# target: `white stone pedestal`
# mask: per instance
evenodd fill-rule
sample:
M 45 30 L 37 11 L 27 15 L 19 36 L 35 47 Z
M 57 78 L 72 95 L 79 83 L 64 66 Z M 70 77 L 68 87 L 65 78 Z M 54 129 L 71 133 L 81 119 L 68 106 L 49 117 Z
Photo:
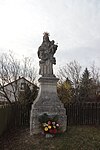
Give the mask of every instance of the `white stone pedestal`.
M 59 99 L 57 95 L 57 83 L 59 79 L 55 77 L 42 77 L 40 78 L 39 79 L 40 87 L 39 92 L 37 97 L 33 103 L 31 111 L 30 122 L 30 133 L 31 135 L 40 133 L 41 132 L 41 128 L 40 125 L 39 120 L 38 120 L 40 115 L 46 113 L 49 115 L 58 115 L 58 122 L 60 125 L 62 132 L 66 131 L 67 119 L 66 113 L 66 109 L 65 109 L 63 104 L 62 103 Z

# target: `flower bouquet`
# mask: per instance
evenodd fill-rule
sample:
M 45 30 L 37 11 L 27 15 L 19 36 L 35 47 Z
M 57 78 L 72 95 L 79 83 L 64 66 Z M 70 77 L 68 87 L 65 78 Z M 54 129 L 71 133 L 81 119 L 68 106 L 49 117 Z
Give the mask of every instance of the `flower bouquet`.
M 39 117 L 39 122 L 40 122 L 43 133 L 46 135 L 46 138 L 49 134 L 50 136 L 48 137 L 52 137 L 56 134 L 60 132 L 60 125 L 58 123 L 58 116 L 57 115 L 53 116 L 54 115 L 48 115 L 45 113 Z

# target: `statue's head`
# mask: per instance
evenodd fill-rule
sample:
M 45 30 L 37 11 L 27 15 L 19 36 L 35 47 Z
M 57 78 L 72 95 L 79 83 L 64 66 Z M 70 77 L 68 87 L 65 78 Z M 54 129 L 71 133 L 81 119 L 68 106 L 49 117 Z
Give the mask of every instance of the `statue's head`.
M 43 38 L 43 42 L 48 42 L 49 40 L 49 33 L 48 32 L 44 32 L 43 35 L 44 35 Z

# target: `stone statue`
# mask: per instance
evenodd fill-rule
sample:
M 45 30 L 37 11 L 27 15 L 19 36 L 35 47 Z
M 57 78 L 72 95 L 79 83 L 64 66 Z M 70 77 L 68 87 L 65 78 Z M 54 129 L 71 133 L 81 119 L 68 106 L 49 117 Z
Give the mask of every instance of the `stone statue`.
M 67 122 L 66 109 L 65 109 L 63 104 L 59 99 L 57 92 L 57 83 L 59 79 L 53 74 L 53 65 L 56 64 L 56 60 L 54 56 L 54 55 L 56 51 L 58 46 L 55 44 L 54 40 L 50 41 L 49 38 L 49 34 L 46 32 L 45 32 L 43 37 L 43 41 L 41 45 L 38 49 L 38 56 L 40 60 L 39 62 L 40 68 L 39 74 L 43 76 L 38 79 L 39 85 L 39 90 L 37 98 L 34 100 L 32 106 L 30 116 L 30 133 L 31 135 L 36 134 L 38 134 L 42 132 L 42 130 L 40 127 L 41 125 L 39 121 L 39 117 L 43 114 L 45 113 L 51 117 L 52 119 L 52 117 L 57 115 L 58 117 L 58 124 L 60 124 L 62 134 L 65 130 L 66 132 Z
M 38 55 L 39 59 L 41 59 L 39 62 L 40 67 L 39 74 L 45 77 L 54 76 L 53 73 L 53 64 L 56 64 L 56 60 L 55 57 L 53 57 L 57 49 L 58 45 L 56 45 L 54 40 L 50 41 L 49 38 L 49 33 L 45 32 L 43 37 L 43 41 L 41 45 L 38 49 Z

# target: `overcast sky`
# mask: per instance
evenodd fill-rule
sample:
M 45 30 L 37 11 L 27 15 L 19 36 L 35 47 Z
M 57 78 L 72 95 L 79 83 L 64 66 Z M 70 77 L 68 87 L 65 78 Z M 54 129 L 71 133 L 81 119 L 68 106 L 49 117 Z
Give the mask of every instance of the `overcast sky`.
M 91 65 L 94 60 L 96 65 L 99 67 L 100 63 L 100 0 L 0 0 L 0 52 L 4 51 L 6 52 L 10 50 L 14 51 L 18 57 L 23 55 L 31 57 L 38 63 L 37 51 L 42 42 L 43 33 L 46 31 L 50 33 L 50 40 L 55 40 L 55 43 L 58 43 L 58 49 L 56 53 L 57 65 L 55 66 L 61 66 L 71 61 L 75 60 L 79 62 L 83 67 Z

